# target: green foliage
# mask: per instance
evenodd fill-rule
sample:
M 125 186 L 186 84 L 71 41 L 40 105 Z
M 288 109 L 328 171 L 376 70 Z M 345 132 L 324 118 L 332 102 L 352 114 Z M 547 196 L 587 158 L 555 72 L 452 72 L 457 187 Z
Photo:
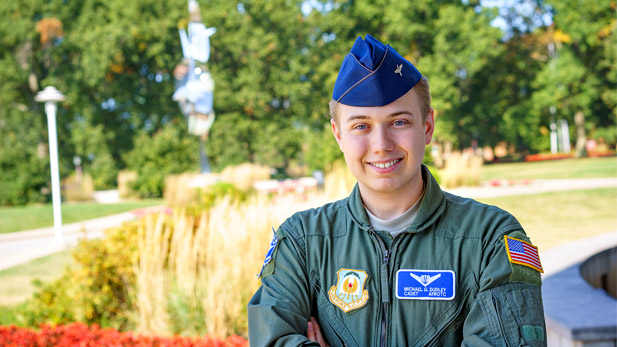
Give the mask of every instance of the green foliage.
M 300 152 L 299 124 L 305 124 L 314 106 L 310 106 L 311 91 L 309 54 L 303 53 L 310 48 L 312 31 L 300 9 L 303 1 L 274 0 L 242 2 L 242 11 L 236 2 L 220 1 L 208 4 L 207 11 L 203 11 L 204 23 L 217 28 L 217 33 L 211 37 L 212 50 L 209 65 L 216 83 L 214 104 L 217 116 L 208 141 L 208 151 L 213 169 L 220 170 L 227 166 L 248 162 L 267 164 L 272 167 L 284 168 Z M 324 102 L 321 107 L 327 107 Z
M 43 86 L 54 85 L 67 96 L 66 102 L 59 104 L 57 121 L 61 175 L 73 170 L 72 157 L 81 156 L 85 173 L 92 173 L 97 188 L 108 188 L 114 185 L 116 170 L 125 168 L 126 163 L 122 161 L 122 153 L 133 148 L 133 139 L 138 132 L 154 133 L 171 120 L 181 117 L 178 107 L 169 99 L 174 89 L 170 72 L 182 54 L 176 28 L 178 20 L 186 14 L 186 2 L 181 0 L 161 2 L 149 1 L 128 2 L 117 0 L 101 2 L 92 0 L 79 2 L 27 0 L 17 3 L 1 3 L 0 16 L 7 19 L 0 24 L 0 106 L 0 204 L 21 204 L 43 200 L 40 190 L 48 186 L 47 153 L 38 150 L 39 144 L 47 144 L 46 123 L 42 107 L 34 101 L 34 96 Z M 49 24 L 60 23 L 59 27 L 51 28 Z
M 45 117 L 13 109 L 2 112 L 1 107 L 2 103 L 0 100 L 0 205 L 21 205 L 29 203 L 46 202 L 46 197 L 42 190 L 47 187 L 50 176 L 46 133 L 43 130 Z M 0 82 L 0 98 L 2 98 L 2 86 Z
M 116 187 L 116 178 L 119 172 L 116 166 L 116 162 L 113 160 L 112 156 L 108 153 L 102 153 L 94 158 L 87 171 L 94 177 L 94 185 L 95 189 L 99 190 L 104 189 L 111 189 Z
M 595 129 L 594 133 L 592 133 L 593 138 L 598 140 L 602 143 L 604 143 L 610 145 L 614 147 L 617 143 L 617 126 L 611 126 L 613 127 L 599 128 Z
M 77 321 L 125 330 L 133 327 L 130 312 L 134 310 L 134 303 L 129 291 L 134 282 L 133 264 L 135 264 L 137 255 L 137 235 L 138 223 L 126 223 L 123 227 L 107 229 L 106 238 L 80 242 L 73 253 L 75 266 L 67 269 L 60 279 L 46 284 L 38 283 L 38 289 L 32 299 L 28 300 L 19 314 L 20 323 L 27 326 L 36 327 L 42 323 L 62 324 Z
M 320 131 L 312 132 L 307 131 L 306 135 L 306 141 L 308 145 L 304 154 L 304 160 L 311 171 L 316 170 L 325 171 L 326 167 L 338 159 L 343 159 L 343 155 L 338 146 L 332 132 L 330 123 L 326 122 Z
M 5 326 L 18 325 L 20 324 L 19 319 L 19 312 L 22 312 L 24 309 L 24 304 L 19 304 L 15 306 L 0 306 L 0 326 Z
M 200 194 L 200 200 L 197 213 L 203 210 L 206 210 L 213 206 L 215 202 L 224 197 L 228 198 L 234 201 L 239 201 L 237 202 L 245 201 L 248 196 L 248 193 L 243 192 L 231 183 L 217 182 L 209 186 Z
M 550 106 L 556 106 L 556 117 L 567 119 L 572 125 L 574 113 L 581 112 L 585 117 L 585 125 L 582 130 L 589 128 L 593 129 L 614 126 L 617 120 L 617 107 L 614 89 L 617 78 L 614 70 L 615 64 L 615 49 L 617 25 L 615 18 L 615 0 L 594 1 L 590 0 L 577 1 L 569 0 L 546 0 L 547 4 L 553 7 L 554 15 L 554 28 L 548 31 L 555 46 L 554 56 L 541 69 L 534 83 L 538 90 L 533 97 L 536 108 L 536 114 L 543 112 L 545 114 Z
M 193 336 L 204 335 L 206 330 L 204 322 L 207 322 L 207 315 L 198 298 L 203 297 L 203 293 L 194 293 L 194 295 L 186 295 L 185 291 L 179 289 L 177 284 L 174 284 L 169 295 L 167 311 L 169 311 L 171 330 L 180 335 L 189 336 Z
M 133 183 L 133 190 L 137 192 L 143 197 L 161 197 L 164 186 L 164 180 L 166 175 L 196 170 L 199 162 L 198 139 L 187 133 L 186 127 L 178 124 L 170 124 L 152 136 L 146 133 L 140 134 L 135 140 L 135 148 L 126 154 L 125 159 L 129 169 L 138 173 L 137 179 Z
M 211 38 L 211 54 L 208 66 L 215 80 L 214 106 L 217 117 L 206 143 L 211 165 L 216 172 L 227 166 L 248 162 L 265 164 L 283 171 L 293 163 L 319 169 L 340 156 L 323 125 L 328 103 L 341 61 L 357 37 L 370 34 L 390 44 L 416 65 L 430 80 L 436 117 L 435 141 L 466 148 L 474 139 L 481 146 L 494 146 L 501 141 L 514 145 L 520 154 L 548 150 L 549 107 L 556 106 L 556 117 L 572 120 L 573 114 L 583 111 L 588 132 L 614 127 L 617 122 L 616 64 L 617 26 L 614 16 L 615 0 L 516 0 L 500 10 L 482 7 L 477 0 L 357 1 L 252 0 L 239 2 L 214 0 L 201 3 L 203 23 L 218 30 Z M 49 188 L 46 150 L 40 150 L 47 142 L 46 123 L 42 106 L 34 101 L 34 95 L 45 86 L 53 85 L 66 94 L 67 100 L 59 105 L 58 124 L 61 175 L 74 171 L 72 157 L 81 157 L 85 173 L 91 174 L 97 189 L 113 188 L 117 171 L 137 167 L 135 152 L 148 156 L 143 144 L 164 128 L 186 123 L 177 104 L 171 99 L 175 86 L 172 72 L 182 56 L 177 28 L 186 26 L 188 15 L 186 0 L 121 0 L 68 2 L 60 0 L 3 1 L 0 12 L 0 50 L 0 205 L 45 201 L 44 191 Z M 150 164 L 157 161 L 150 157 L 138 184 L 143 196 L 160 196 L 160 173 L 178 172 L 165 162 L 163 171 Z M 186 144 L 175 148 L 177 157 L 195 159 L 198 147 Z M 499 14 L 508 26 L 505 34 L 490 24 Z M 556 44 L 555 57 L 548 56 L 548 43 Z M 516 9 L 531 6 L 532 10 L 527 15 Z M 310 13 L 301 10 L 312 5 Z

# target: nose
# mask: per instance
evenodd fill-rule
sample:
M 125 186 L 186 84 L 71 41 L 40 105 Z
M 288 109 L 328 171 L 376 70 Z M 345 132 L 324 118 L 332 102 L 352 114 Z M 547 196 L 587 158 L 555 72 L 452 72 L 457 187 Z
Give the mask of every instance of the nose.
M 374 130 L 371 135 L 371 142 L 372 148 L 374 153 L 380 153 L 389 152 L 393 150 L 394 146 L 392 135 L 390 131 L 387 126 L 376 126 Z

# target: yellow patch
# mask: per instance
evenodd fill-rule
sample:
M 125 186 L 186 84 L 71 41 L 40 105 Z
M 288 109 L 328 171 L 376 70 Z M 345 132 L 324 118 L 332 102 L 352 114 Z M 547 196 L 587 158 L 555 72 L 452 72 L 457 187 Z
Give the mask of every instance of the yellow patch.
M 364 289 L 364 287 L 368 279 L 368 275 L 365 271 L 341 268 L 337 273 L 338 280 L 336 286 L 332 286 L 328 292 L 330 301 L 345 312 L 348 312 L 363 307 L 368 301 L 369 297 L 368 290 Z

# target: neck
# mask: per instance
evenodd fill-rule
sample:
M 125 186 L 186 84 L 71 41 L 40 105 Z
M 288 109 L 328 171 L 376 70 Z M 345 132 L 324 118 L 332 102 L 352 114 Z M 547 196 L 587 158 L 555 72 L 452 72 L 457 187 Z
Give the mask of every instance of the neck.
M 401 215 L 411 207 L 421 197 L 424 187 L 424 183 L 421 175 L 414 185 L 410 185 L 406 188 L 391 192 L 378 192 L 372 191 L 363 186 L 359 186 L 361 196 L 365 207 L 375 216 L 383 220 L 389 220 L 397 217 Z

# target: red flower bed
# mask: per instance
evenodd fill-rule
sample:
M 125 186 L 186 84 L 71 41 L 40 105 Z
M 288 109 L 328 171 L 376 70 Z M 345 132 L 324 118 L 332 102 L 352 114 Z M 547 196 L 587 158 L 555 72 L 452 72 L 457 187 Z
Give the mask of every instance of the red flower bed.
M 112 329 L 102 329 L 96 325 L 88 326 L 82 323 L 74 323 L 67 325 L 50 326 L 45 324 L 41 326 L 39 331 L 13 326 L 0 326 L 0 346 L 35 346 L 40 347 L 55 346 L 59 347 L 78 346 L 159 346 L 174 347 L 178 346 L 185 347 L 243 347 L 248 346 L 248 341 L 238 336 L 231 336 L 224 340 L 210 337 L 194 338 L 177 336 L 169 337 L 158 337 L 137 335 L 131 332 L 122 333 Z
M 525 157 L 525 161 L 528 162 L 539 161 L 552 160 L 565 159 L 574 158 L 575 157 L 574 153 L 541 153 L 539 154 L 529 155 Z

